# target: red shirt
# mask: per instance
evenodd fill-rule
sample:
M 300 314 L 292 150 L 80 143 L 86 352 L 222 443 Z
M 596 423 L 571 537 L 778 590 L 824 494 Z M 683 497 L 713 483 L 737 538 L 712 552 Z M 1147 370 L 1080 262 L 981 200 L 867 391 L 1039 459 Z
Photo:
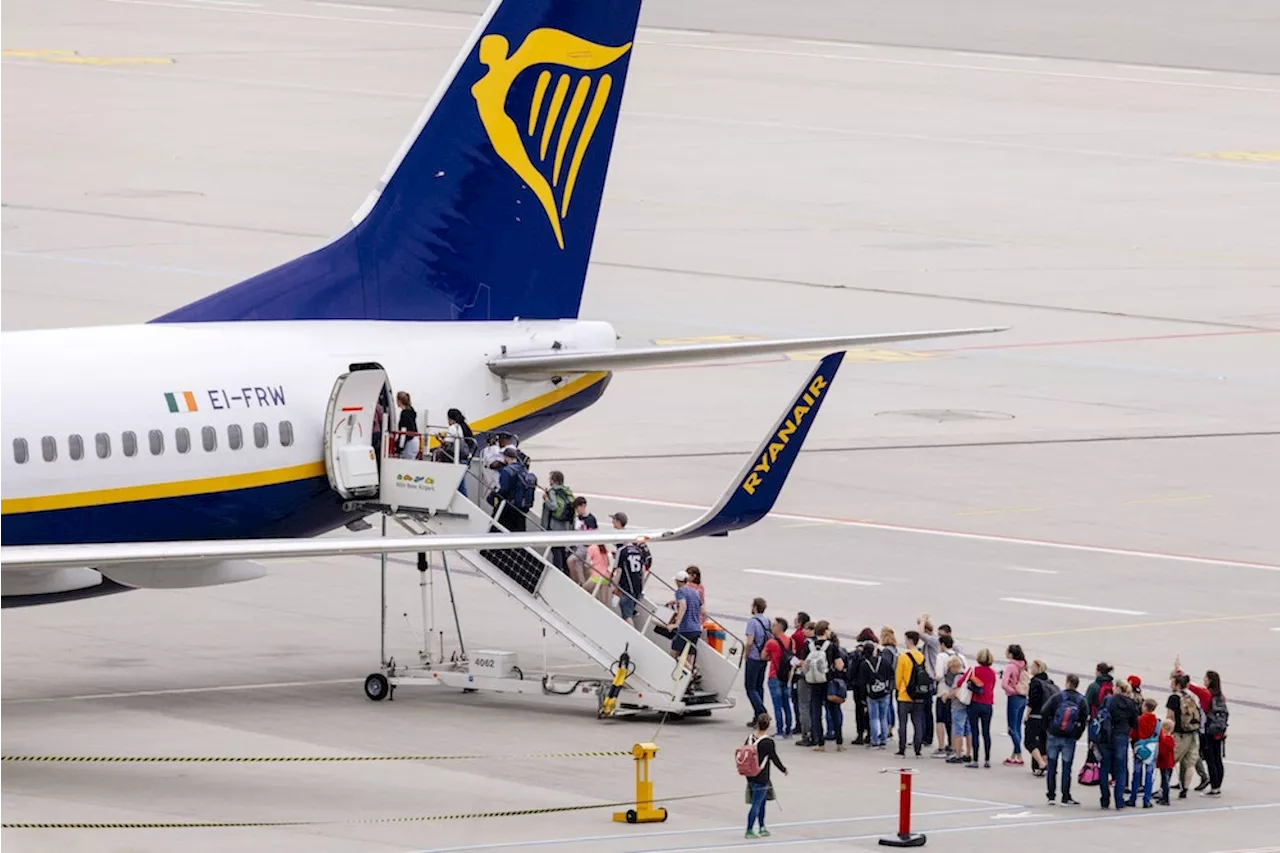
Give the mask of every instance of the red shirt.
M 1212 696 L 1208 689 L 1202 686 L 1193 684 L 1189 684 L 1187 690 L 1197 697 L 1200 703 L 1203 713 L 1207 714 L 1210 709 L 1212 700 Z
M 1152 737 L 1155 733 L 1159 724 L 1159 721 L 1154 713 L 1143 713 L 1138 718 L 1136 727 L 1131 732 L 1131 740 L 1135 743 L 1142 740 L 1146 740 Z
M 1157 768 L 1163 770 L 1172 770 L 1175 765 L 1175 742 L 1173 736 L 1165 732 L 1161 731 L 1159 738 L 1157 761 Z
M 971 687 L 974 691 L 972 702 L 988 705 L 994 705 L 995 689 L 999 681 L 994 671 L 990 666 L 979 665 L 973 668 L 973 674 L 971 678 Z M 981 692 L 978 692 L 978 683 L 981 683 Z
M 797 628 L 790 637 L 792 650 L 799 654 L 805 649 L 806 637 L 803 628 Z
M 792 640 L 784 634 L 780 636 L 775 635 L 768 640 L 762 650 L 762 657 L 769 662 L 768 675 L 769 680 L 779 678 L 779 667 L 781 663 L 783 651 L 792 649 Z

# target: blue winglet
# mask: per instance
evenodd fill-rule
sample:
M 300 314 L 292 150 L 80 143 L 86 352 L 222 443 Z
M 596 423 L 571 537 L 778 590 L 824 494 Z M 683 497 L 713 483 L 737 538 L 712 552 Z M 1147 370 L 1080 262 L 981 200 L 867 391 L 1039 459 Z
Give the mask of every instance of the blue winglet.
M 698 520 L 664 538 L 668 540 L 727 535 L 731 531 L 745 528 L 757 522 L 771 511 L 822 405 L 829 393 L 831 385 L 844 357 L 844 351 L 825 356 L 743 468 L 732 488 L 723 495 L 718 503 Z

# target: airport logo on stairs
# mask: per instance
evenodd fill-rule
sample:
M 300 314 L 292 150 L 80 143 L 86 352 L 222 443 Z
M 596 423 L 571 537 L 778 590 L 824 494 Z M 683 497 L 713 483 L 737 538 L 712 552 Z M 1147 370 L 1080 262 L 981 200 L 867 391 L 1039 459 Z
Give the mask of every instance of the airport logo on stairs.
M 478 60 L 489 69 L 471 88 L 481 122 L 496 153 L 519 176 L 539 200 L 560 249 L 565 248 L 562 224 L 567 214 L 582 163 L 613 89 L 613 76 L 608 73 L 592 75 L 616 62 L 631 49 L 631 42 L 615 47 L 600 45 L 554 28 L 534 29 L 513 53 L 505 36 L 490 34 L 481 38 Z M 520 73 L 540 65 L 558 66 L 558 73 L 546 67 L 538 75 L 525 116 L 513 117 L 507 113 L 507 101 L 512 87 Z

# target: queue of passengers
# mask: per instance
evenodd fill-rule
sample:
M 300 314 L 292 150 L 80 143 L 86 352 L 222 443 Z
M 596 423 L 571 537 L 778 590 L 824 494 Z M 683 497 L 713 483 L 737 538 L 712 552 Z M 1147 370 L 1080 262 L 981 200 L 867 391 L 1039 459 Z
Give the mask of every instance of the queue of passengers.
M 1082 694 L 1078 675 L 1068 673 L 1059 687 L 1043 660 L 1028 661 L 1020 644 L 1009 645 L 999 672 L 991 649 L 982 648 L 969 660 L 945 623 L 935 628 L 929 615 L 921 616 L 900 647 L 893 628 L 864 629 L 845 647 L 827 622 L 800 612 L 792 624 L 782 617 L 765 618 L 766 601 L 756 598 L 747 625 L 746 690 L 754 727 L 765 712 L 765 687 L 772 699 L 775 736 L 823 753 L 832 742 L 837 752 L 845 751 L 844 710 L 851 703 L 857 732 L 849 743 L 871 749 L 887 749 L 897 729 L 896 755 L 921 757 L 926 747 L 936 746 L 931 756 L 968 769 L 991 768 L 991 727 L 998 695 L 1003 695 L 1012 752 L 1003 765 L 1021 768 L 1029 757 L 1032 775 L 1045 778 L 1047 803 L 1073 806 L 1072 775 L 1077 743 L 1087 735 L 1087 750 L 1076 781 L 1099 789 L 1101 808 L 1150 807 L 1170 804 L 1170 789 L 1187 798 L 1193 769 L 1199 777 L 1195 789 L 1211 797 L 1220 797 L 1229 713 L 1219 674 L 1211 669 L 1197 686 L 1175 661 L 1163 710 L 1156 699 L 1143 696 L 1138 676 L 1115 680 L 1110 664 L 1098 663 L 1093 680 Z M 1057 799 L 1059 765 L 1061 769 L 1061 800 Z

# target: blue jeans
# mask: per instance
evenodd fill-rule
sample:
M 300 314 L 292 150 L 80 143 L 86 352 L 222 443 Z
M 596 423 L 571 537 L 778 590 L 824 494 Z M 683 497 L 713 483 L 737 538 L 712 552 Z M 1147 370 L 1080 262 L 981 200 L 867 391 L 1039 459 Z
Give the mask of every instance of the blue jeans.
M 1076 745 L 1075 740 L 1049 734 L 1047 738 L 1046 757 L 1046 772 L 1047 792 L 1050 798 L 1055 797 L 1059 756 L 1062 761 L 1062 792 L 1064 801 L 1069 798 L 1072 778 L 1072 767 Z
M 871 745 L 880 746 L 886 744 L 890 725 L 890 713 L 892 706 L 892 698 L 888 695 L 878 698 L 867 698 L 870 721 Z
M 1018 695 L 1007 696 L 1006 708 L 1007 714 L 1008 732 L 1013 744 L 1013 755 L 1021 755 L 1023 745 L 1023 729 L 1022 720 L 1027 704 L 1027 697 Z
M 1154 760 L 1147 762 L 1135 759 L 1132 772 L 1133 784 L 1127 804 L 1130 808 L 1136 806 L 1139 786 L 1143 788 L 1143 806 L 1151 805 L 1154 787 L 1155 765 Z
M 744 681 L 745 689 L 748 700 L 751 705 L 755 716 L 766 712 L 763 693 L 765 677 L 767 673 L 768 661 L 748 659 L 745 664 Z
M 776 719 L 776 731 L 779 736 L 788 736 L 792 734 L 794 725 L 790 692 L 790 684 L 782 679 L 774 677 L 767 680 Z
M 1128 773 L 1129 732 L 1114 733 L 1111 744 L 1101 743 L 1097 745 L 1101 757 L 1099 786 L 1101 807 L 1109 808 L 1111 797 L 1110 782 L 1114 785 L 1115 805 L 1118 810 L 1124 807 L 1124 794 Z
M 824 703 L 826 707 L 827 733 L 827 739 L 833 739 L 838 746 L 843 744 L 843 710 L 841 705 L 828 701 Z
M 768 785 L 749 781 L 748 785 L 751 795 L 751 804 L 748 816 L 747 831 L 752 831 L 757 823 L 762 830 L 765 826 L 765 814 L 767 799 Z

